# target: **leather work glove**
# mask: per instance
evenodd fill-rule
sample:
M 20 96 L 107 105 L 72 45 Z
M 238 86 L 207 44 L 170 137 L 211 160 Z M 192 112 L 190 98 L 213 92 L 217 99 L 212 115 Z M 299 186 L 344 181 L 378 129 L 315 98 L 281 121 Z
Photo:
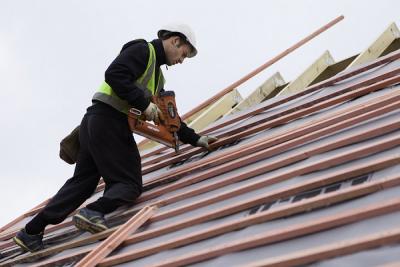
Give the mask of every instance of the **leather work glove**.
M 150 103 L 143 113 L 147 121 L 153 121 L 157 124 L 159 124 L 161 119 L 162 121 L 163 119 L 163 115 L 161 111 L 156 104 L 155 104 L 151 102 Z
M 210 150 L 209 144 L 211 144 L 217 141 L 219 139 L 213 136 L 201 136 L 197 142 L 196 145 L 199 147 L 203 147 L 207 149 L 208 150 Z

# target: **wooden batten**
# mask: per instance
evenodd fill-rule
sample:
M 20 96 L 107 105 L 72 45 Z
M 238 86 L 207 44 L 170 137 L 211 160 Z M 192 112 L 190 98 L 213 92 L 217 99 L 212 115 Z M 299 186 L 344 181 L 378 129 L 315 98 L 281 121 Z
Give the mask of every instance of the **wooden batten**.
M 109 236 L 108 236 L 106 240 L 102 241 L 97 247 L 92 250 L 82 259 L 74 266 L 78 267 L 94 267 L 96 266 L 111 253 L 130 235 L 134 232 L 148 220 L 157 210 L 157 206 L 147 206 L 142 209 L 129 220 Z

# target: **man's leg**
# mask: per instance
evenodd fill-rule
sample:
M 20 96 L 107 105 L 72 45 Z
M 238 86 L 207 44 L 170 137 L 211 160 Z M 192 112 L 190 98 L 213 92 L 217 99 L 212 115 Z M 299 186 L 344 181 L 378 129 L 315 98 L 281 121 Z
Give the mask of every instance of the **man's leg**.
M 107 118 L 107 124 L 101 123 L 98 116 L 92 116 L 90 122 L 97 125 L 96 132 L 102 134 L 90 133 L 93 138 L 90 140 L 89 147 L 92 156 L 97 165 L 98 169 L 106 184 L 104 195 L 96 201 L 88 205 L 87 208 L 106 214 L 112 212 L 120 206 L 126 204 L 132 204 L 142 192 L 141 159 L 135 142 L 132 133 L 129 128 L 127 119 L 122 120 L 118 120 L 114 118 Z
M 20 231 L 14 239 L 16 243 L 26 250 L 34 251 L 39 249 L 43 246 L 41 241 L 44 229 L 49 224 L 57 224 L 61 222 L 72 212 L 77 208 L 88 198 L 92 195 L 97 186 L 100 176 L 96 166 L 88 150 L 87 144 L 88 140 L 87 120 L 86 115 L 82 121 L 80 132 L 80 149 L 77 162 L 75 169 L 74 176 L 70 178 L 50 201 L 25 227 L 22 231 Z

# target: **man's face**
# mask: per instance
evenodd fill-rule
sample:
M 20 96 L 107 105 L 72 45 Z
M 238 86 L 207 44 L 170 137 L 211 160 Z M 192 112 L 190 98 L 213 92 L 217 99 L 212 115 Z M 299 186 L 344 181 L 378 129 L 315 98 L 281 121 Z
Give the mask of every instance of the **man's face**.
M 170 43 L 169 49 L 165 49 L 167 64 L 169 67 L 178 63 L 182 64 L 185 58 L 190 54 L 191 50 L 190 45 L 184 42 L 178 37 L 173 37 Z

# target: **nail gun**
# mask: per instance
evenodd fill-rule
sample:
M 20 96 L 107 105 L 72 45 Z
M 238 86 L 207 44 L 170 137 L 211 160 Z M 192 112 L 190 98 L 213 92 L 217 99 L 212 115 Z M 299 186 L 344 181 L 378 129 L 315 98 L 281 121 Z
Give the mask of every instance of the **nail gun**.
M 159 124 L 153 124 L 146 122 L 144 116 L 141 111 L 134 108 L 130 108 L 128 115 L 128 121 L 131 131 L 135 133 L 175 149 L 177 154 L 179 151 L 179 139 L 177 133 L 180 127 L 180 119 L 178 115 L 175 100 L 175 95 L 173 91 L 165 91 L 159 93 L 158 96 L 152 96 L 151 101 L 159 107 L 163 115 L 163 117 Z

